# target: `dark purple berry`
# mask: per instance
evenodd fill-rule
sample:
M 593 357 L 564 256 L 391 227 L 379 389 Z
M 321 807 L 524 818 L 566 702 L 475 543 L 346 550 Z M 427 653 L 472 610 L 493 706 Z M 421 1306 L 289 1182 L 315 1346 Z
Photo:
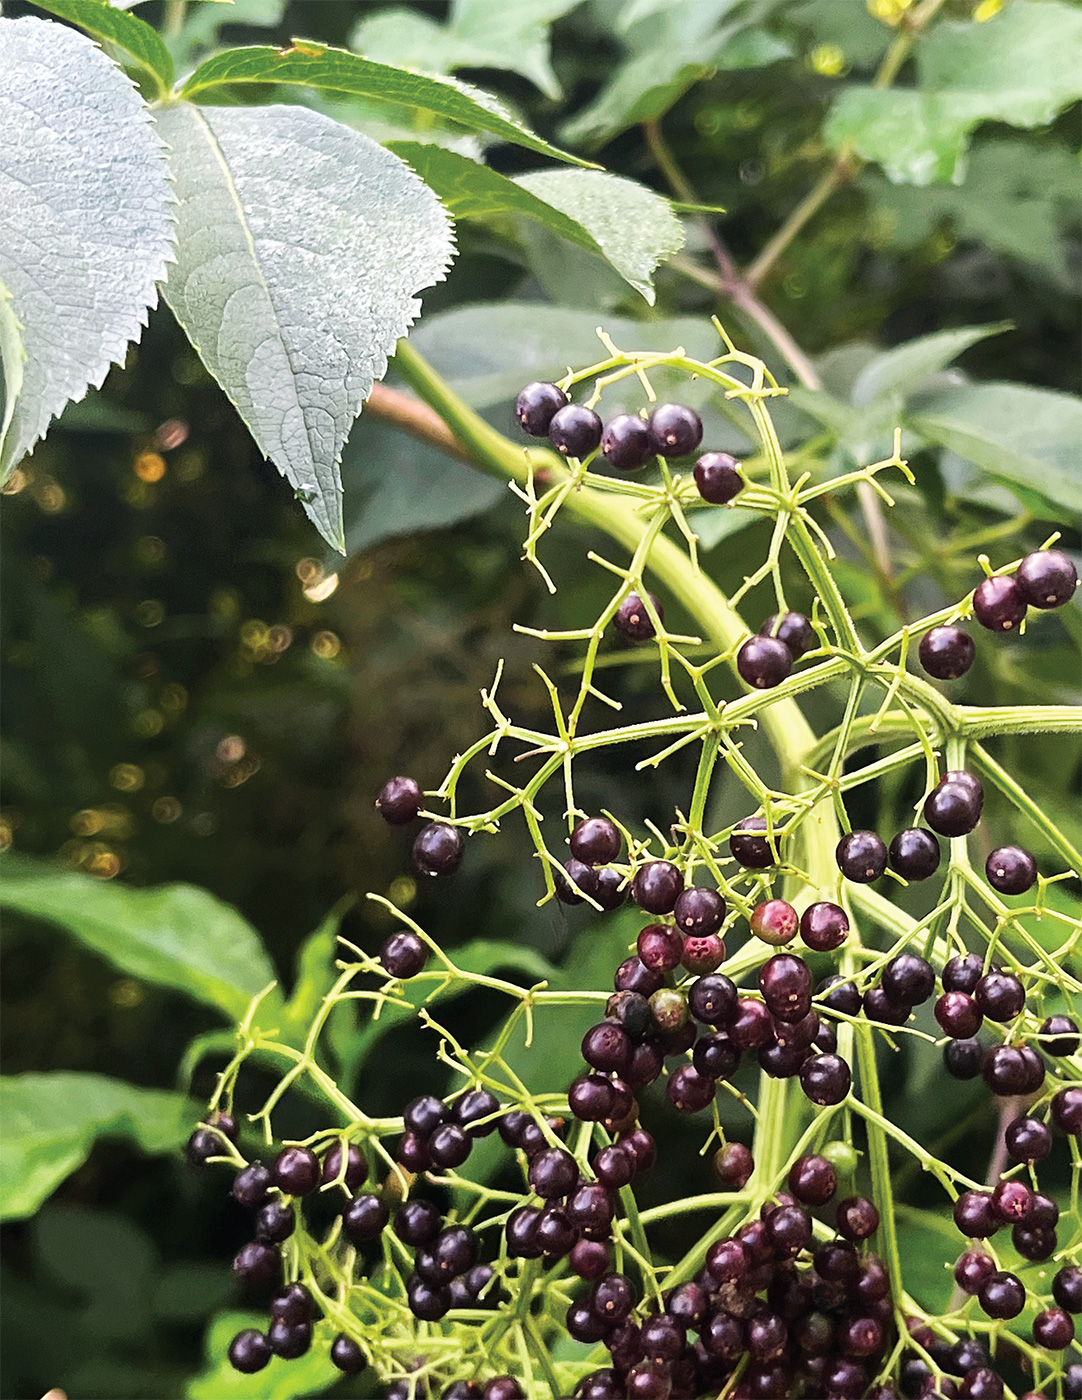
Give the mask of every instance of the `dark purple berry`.
M 595 1155 L 592 1164 L 595 1175 L 602 1185 L 611 1190 L 615 1190 L 629 1183 L 636 1173 L 636 1163 L 633 1151 L 617 1143 L 604 1147 Z
M 349 1192 L 355 1192 L 367 1181 L 368 1165 L 363 1153 L 356 1143 L 347 1143 L 345 1169 L 343 1174 L 343 1163 L 342 1144 L 341 1139 L 330 1146 L 323 1157 L 321 1175 L 322 1183 L 326 1185 L 336 1181 L 341 1181 Z
M 813 1056 L 804 1062 L 800 1070 L 801 1087 L 810 1101 L 820 1106 L 828 1106 L 840 1103 L 848 1094 L 851 1083 L 851 1071 L 845 1060 L 837 1055 L 828 1053 Z
M 498 1376 L 493 1378 L 486 1384 L 482 1393 L 482 1400 L 524 1400 L 524 1393 L 516 1380 L 510 1376 Z
M 544 437 L 548 432 L 553 416 L 568 404 L 566 394 L 554 384 L 534 381 L 521 390 L 516 399 L 515 414 L 520 424 L 527 433 L 535 437 Z
M 836 1212 L 836 1222 L 839 1233 L 848 1240 L 858 1242 L 868 1238 L 878 1229 L 880 1219 L 879 1212 L 873 1202 L 864 1197 L 855 1196 L 847 1198 L 838 1204 Z
M 667 1081 L 666 1092 L 668 1100 L 678 1111 L 691 1113 L 701 1111 L 712 1103 L 715 1095 L 716 1085 L 714 1080 L 701 1074 L 693 1065 L 683 1064 L 672 1073 Z
M 1069 1313 L 1077 1314 L 1082 1313 L 1082 1268 L 1076 1265 L 1066 1264 L 1054 1276 L 1052 1284 L 1052 1294 L 1055 1302 Z
M 394 1231 L 398 1238 L 411 1247 L 419 1247 L 430 1243 L 439 1233 L 442 1223 L 442 1217 L 438 1208 L 428 1200 L 415 1199 L 404 1203 L 396 1213 L 394 1221 Z
M 614 1211 L 613 1200 L 606 1188 L 599 1183 L 588 1183 L 579 1187 L 568 1200 L 567 1210 L 572 1223 L 579 1227 L 588 1238 L 604 1239 L 610 1234 Z
M 831 902 L 824 901 L 811 904 L 800 917 L 800 931 L 802 940 L 816 952 L 832 952 L 844 943 L 850 927 L 848 919 L 843 909 Z
M 1049 1258 L 1056 1250 L 1058 1241 L 1055 1228 L 1046 1225 L 1027 1223 L 1012 1226 L 1011 1237 L 1013 1247 L 1022 1258 L 1033 1261 L 1041 1261 Z
M 904 1003 L 893 1000 L 881 985 L 867 990 L 863 997 L 863 1010 L 866 1017 L 870 1020 L 882 1025 L 904 1025 L 909 1018 L 911 1008 Z
M 679 965 L 683 951 L 683 940 L 678 930 L 668 924 L 650 924 L 641 929 L 637 941 L 638 956 L 646 967 L 659 973 L 664 973 L 673 969 Z
M 348 1375 L 355 1375 L 363 1371 L 367 1363 L 365 1355 L 358 1343 L 344 1333 L 338 1333 L 332 1341 L 330 1349 L 330 1359 L 337 1369 Z
M 448 1120 L 448 1109 L 441 1099 L 429 1094 L 416 1097 L 407 1104 L 403 1112 L 403 1121 L 405 1129 L 427 1139 L 443 1123 Z
M 453 1169 L 465 1162 L 471 1152 L 472 1140 L 457 1123 L 444 1123 L 434 1130 L 428 1142 L 428 1150 L 435 1167 L 445 1169 Z
M 868 883 L 880 877 L 886 869 L 887 849 L 881 838 L 875 832 L 858 830 L 849 833 L 841 839 L 836 849 L 836 861 L 843 875 L 849 880 L 860 883 Z
M 922 637 L 919 647 L 919 659 L 925 671 L 934 678 L 945 681 L 959 678 L 969 670 L 975 658 L 975 645 L 968 633 L 953 625 L 942 625 L 934 628 Z
M 278 1292 L 270 1302 L 269 1311 L 272 1318 L 293 1325 L 310 1321 L 314 1312 L 314 1301 L 307 1287 L 299 1282 L 292 1282 Z
M 1036 861 L 1030 853 L 1017 846 L 1005 846 L 992 851 L 986 860 L 985 871 L 989 882 L 994 889 L 1003 894 L 1016 895 L 1024 893 L 1032 887 L 1037 877 Z
M 307 1353 L 312 1343 L 312 1325 L 308 1323 L 291 1324 L 275 1319 L 268 1328 L 267 1337 L 271 1352 L 284 1359 L 293 1360 Z
M 937 1000 L 934 1010 L 935 1017 L 945 1034 L 955 1039 L 967 1039 L 974 1036 L 983 1022 L 983 1017 L 973 997 L 961 992 L 946 992 Z
M 548 435 L 553 446 L 561 455 L 583 460 L 596 450 L 601 440 L 603 426 L 600 417 L 592 410 L 580 405 L 567 404 L 555 411 L 549 422 Z
M 777 863 L 770 844 L 765 835 L 760 835 L 768 830 L 766 818 L 751 816 L 743 820 L 730 836 L 729 843 L 731 854 L 742 867 L 750 869 L 764 869 Z
M 497 1127 L 495 1116 L 499 1111 L 499 1101 L 492 1092 L 484 1088 L 475 1088 L 468 1091 L 455 1101 L 451 1109 L 452 1118 L 474 1138 L 490 1135 Z
M 622 842 L 619 831 L 608 818 L 596 817 L 580 821 L 571 833 L 570 846 L 573 857 L 587 866 L 605 865 L 614 861 L 619 854 Z
M 771 1247 L 777 1259 L 792 1259 L 810 1245 L 812 1237 L 811 1219 L 805 1211 L 796 1205 L 777 1207 L 765 1221 Z
M 448 1287 L 430 1285 L 422 1278 L 415 1274 L 407 1283 L 407 1302 L 413 1314 L 418 1320 L 432 1322 L 439 1321 L 450 1309 L 452 1301 Z
M 280 1152 L 272 1167 L 272 1183 L 286 1195 L 303 1196 L 315 1190 L 321 1180 L 321 1166 L 314 1152 L 304 1146 L 288 1146 Z
M 972 1238 L 989 1238 L 999 1230 L 1002 1222 L 990 1194 L 971 1190 L 964 1193 L 955 1201 L 953 1208 L 953 1218 L 956 1226 L 963 1235 Z
M 1059 1308 L 1049 1308 L 1037 1314 L 1033 1323 L 1033 1339 L 1039 1345 L 1050 1350 L 1062 1350 L 1073 1342 L 1075 1335 L 1074 1323 L 1066 1311 Z
M 556 896 L 563 903 L 569 905 L 577 905 L 584 902 L 584 893 L 594 897 L 592 886 L 595 873 L 591 867 L 573 858 L 563 863 L 563 870 L 566 875 L 556 871 L 554 882 Z
M 740 463 L 727 452 L 708 452 L 699 457 L 694 468 L 694 477 L 700 496 L 710 504 L 723 505 L 735 498 L 743 488 L 744 482 L 740 472 Z
M 629 1316 L 636 1302 L 636 1295 L 630 1280 L 622 1274 L 610 1273 L 599 1279 L 589 1293 L 589 1307 L 598 1318 L 606 1322 L 617 1322 Z
M 856 1280 L 860 1272 L 860 1258 L 853 1244 L 844 1240 L 835 1240 L 822 1243 L 815 1249 L 814 1256 L 815 1269 L 820 1278 L 829 1282 L 849 1284 Z
M 634 1156 L 636 1164 L 636 1174 L 640 1174 L 649 1170 L 654 1164 L 657 1155 L 656 1142 L 650 1133 L 641 1128 L 637 1128 L 619 1139 L 620 1145 L 626 1147 Z
M 1045 1019 L 1040 1026 L 1036 1037 L 1039 1048 L 1055 1058 L 1063 1058 L 1074 1054 L 1079 1050 L 1080 1039 L 1077 1024 L 1070 1018 L 1064 1015 L 1054 1015 Z
M 1016 629 L 1026 616 L 1027 605 L 1014 579 L 1001 575 L 984 579 L 975 589 L 973 597 L 973 610 L 978 622 L 989 631 L 1004 632 Z
M 695 938 L 704 938 L 716 933 L 720 928 L 726 914 L 726 901 L 717 891 L 709 888 L 692 886 L 684 889 L 677 897 L 673 911 L 677 927 L 686 935 Z
M 393 825 L 406 825 L 416 818 L 422 805 L 422 793 L 418 783 L 412 777 L 398 776 L 389 780 L 380 790 L 375 803 L 376 808 L 385 821 Z
M 578 1179 L 578 1168 L 574 1157 L 564 1149 L 548 1148 L 537 1155 L 530 1164 L 528 1179 L 532 1190 L 544 1199 L 553 1200 L 567 1195 L 574 1187 Z
M 609 1271 L 611 1263 L 611 1254 L 607 1245 L 600 1241 L 583 1239 L 578 1241 L 571 1250 L 569 1257 L 570 1269 L 581 1278 L 592 1281 L 596 1280 Z
M 646 465 L 655 452 L 650 432 L 645 421 L 636 415 L 623 414 L 615 417 L 605 425 L 600 441 L 601 451 L 607 462 L 617 470 L 634 471 Z
M 628 991 L 637 993 L 647 998 L 663 986 L 663 976 L 646 967 L 636 955 L 628 958 L 619 966 L 614 977 L 614 987 L 617 992 Z
M 249 1209 L 255 1209 L 266 1203 L 268 1189 L 271 1184 L 271 1173 L 262 1163 L 254 1162 L 240 1171 L 234 1180 L 231 1190 L 232 1197 L 241 1205 Z
M 1053 1124 L 1066 1135 L 1077 1137 L 1082 1135 L 1082 1087 L 1071 1086 L 1060 1090 L 1051 1099 L 1051 1116 Z
M 908 828 L 897 833 L 892 840 L 888 852 L 889 867 L 909 882 L 923 880 L 934 874 L 939 867 L 941 856 L 940 846 L 935 836 L 925 828 Z
M 1011 973 L 989 972 L 978 981 L 974 995 L 975 1002 L 984 1015 L 995 1022 L 1004 1023 L 1013 1019 L 1022 1011 L 1025 1005 L 1025 990 L 1019 979 Z
M 752 933 L 761 940 L 772 946 L 782 946 L 792 941 L 795 937 L 799 928 L 799 917 L 791 904 L 779 899 L 771 899 L 760 903 L 754 907 L 749 921 Z
M 418 834 L 413 845 L 413 864 L 418 873 L 431 877 L 445 877 L 454 874 L 460 866 L 464 851 L 463 838 L 460 830 L 443 822 L 436 821 L 427 824 Z
M 637 905 L 646 912 L 658 915 L 671 913 L 684 887 L 683 878 L 676 866 L 666 860 L 649 861 L 636 872 L 631 888 L 632 898 Z
M 575 1117 L 583 1121 L 601 1121 L 610 1117 L 615 1101 L 615 1091 L 611 1081 L 599 1075 L 594 1074 L 587 1076 L 582 1076 L 573 1081 L 568 1090 L 568 1099 L 570 1108 Z
M 224 1155 L 223 1143 L 219 1134 L 207 1127 L 201 1127 L 194 1130 L 188 1140 L 186 1147 L 186 1156 L 189 1166 L 202 1167 L 212 1158 Z
M 814 1207 L 826 1204 L 834 1195 L 837 1183 L 835 1168 L 825 1157 L 812 1154 L 800 1157 L 793 1163 L 788 1175 L 789 1189 L 801 1204 Z
M 1003 1400 L 1005 1392 L 1002 1379 L 988 1365 L 972 1368 L 964 1376 L 957 1392 L 959 1400 Z
M 862 1005 L 862 995 L 854 983 L 846 981 L 839 976 L 832 976 L 820 983 L 816 989 L 816 998 L 822 1002 L 823 1007 L 841 1015 L 855 1017 L 860 1013 Z
M 961 957 L 957 956 L 953 957 L 945 964 L 942 975 L 942 982 L 945 991 L 957 991 L 971 994 L 975 992 L 977 984 L 984 974 L 983 960 L 977 954 L 967 954 Z
M 747 997 L 738 999 L 735 1015 L 729 1024 L 728 1033 L 731 1041 L 738 1050 L 758 1050 L 772 1043 L 774 1038 L 771 1016 L 764 1004 L 757 1000 Z
M 910 1007 L 921 1004 L 930 998 L 935 988 L 935 974 L 930 964 L 920 956 L 903 952 L 887 962 L 883 970 L 882 985 L 888 997 L 894 1002 Z
M 693 1064 L 698 1073 L 713 1080 L 726 1079 L 734 1074 L 740 1062 L 740 1053 L 732 1044 L 727 1035 L 719 1034 L 712 1034 L 701 1037 L 696 1043 L 693 1052 Z
M 998 1271 L 989 1276 L 981 1286 L 978 1292 L 978 1299 L 983 1310 L 990 1317 L 1000 1320 L 1012 1319 L 1021 1312 L 1025 1304 L 1025 1288 L 1019 1279 L 1012 1272 Z
M 1027 1064 L 1020 1047 L 999 1044 L 983 1054 L 982 1071 L 986 1083 L 993 1093 L 1001 1097 L 1018 1095 L 1024 1092 L 1027 1081 Z
M 654 450 L 661 455 L 675 458 L 688 456 L 698 448 L 702 439 L 702 421 L 694 410 L 678 404 L 661 404 L 654 409 L 650 415 L 648 424 Z
M 815 634 L 808 619 L 802 614 L 795 612 L 788 612 L 780 615 L 774 614 L 767 618 L 759 628 L 759 636 L 775 637 L 787 646 L 795 660 L 811 650 L 816 644 Z
M 754 1163 L 751 1151 L 742 1143 L 731 1142 L 726 1144 L 715 1153 L 712 1164 L 715 1177 L 725 1189 L 742 1190 L 753 1173 Z
M 1077 573 L 1074 565 L 1068 556 L 1057 550 L 1045 550 L 1032 553 L 1024 557 L 1015 573 L 1015 583 L 1019 594 L 1026 604 L 1041 609 L 1060 607 L 1070 600 L 1077 585 Z
M 758 689 L 771 689 L 782 683 L 791 672 L 794 656 L 785 643 L 775 638 L 755 635 L 742 644 L 737 653 L 737 669 L 740 676 L 748 685 Z
M 623 1027 L 611 1021 L 604 1021 L 589 1029 L 583 1037 L 581 1048 L 583 1058 L 590 1067 L 601 1072 L 623 1074 L 627 1072 L 630 1067 L 634 1047 L 631 1038 Z
M 258 1209 L 255 1219 L 254 1232 L 256 1238 L 260 1243 L 269 1244 L 280 1243 L 293 1234 L 296 1224 L 296 1219 L 292 1209 L 279 1200 L 272 1200 Z
M 656 635 L 655 627 L 639 593 L 632 592 L 622 601 L 613 619 L 613 623 L 618 633 L 627 640 L 634 643 L 648 641 Z M 650 594 L 650 601 L 659 620 L 664 622 L 664 611 L 656 597 Z
M 387 1208 L 379 1198 L 373 1194 L 365 1193 L 352 1198 L 342 1210 L 342 1230 L 351 1243 L 359 1246 L 377 1238 L 386 1226 L 389 1218 Z
M 624 903 L 627 896 L 627 887 L 623 877 L 619 871 L 607 867 L 591 871 L 584 891 L 605 911 L 610 911 L 620 907 Z
M 505 1225 L 505 1232 L 508 1253 L 511 1257 L 528 1258 L 539 1258 L 543 1252 L 537 1238 L 541 1210 L 534 1207 L 520 1207 L 511 1212 Z
M 244 1374 L 253 1374 L 263 1369 L 271 1359 L 272 1352 L 266 1336 L 254 1328 L 247 1328 L 236 1334 L 229 1346 L 228 1355 L 230 1363 L 235 1370 Z
M 964 770 L 953 770 L 946 773 L 926 800 L 925 807 L 926 818 L 931 811 L 937 821 L 928 821 L 941 835 L 954 836 L 964 835 L 975 827 L 983 807 L 983 788 L 978 778 Z
M 801 958 L 791 954 L 777 954 L 768 959 L 759 972 L 758 981 L 766 1006 L 775 1018 L 788 1022 L 797 1022 L 806 1016 L 811 1007 L 812 978 L 810 968 Z
M 663 1067 L 664 1051 L 658 1042 L 651 1039 L 637 1045 L 633 1054 L 631 1067 L 626 1078 L 631 1088 L 640 1089 L 655 1081 L 660 1075 Z
M 689 1010 L 694 1018 L 701 1023 L 720 1028 L 728 1026 L 736 1014 L 737 998 L 736 987 L 728 977 L 715 973 L 698 978 L 688 989 L 687 993 Z
M 390 976 L 399 979 L 411 978 L 423 970 L 428 956 L 427 949 L 419 937 L 412 932 L 403 930 L 390 935 L 381 946 L 379 953 L 379 961 Z
M 964 1292 L 970 1295 L 975 1295 L 981 1286 L 995 1271 L 995 1263 L 989 1255 L 980 1250 L 971 1249 L 964 1252 L 956 1263 L 954 1271 L 955 1281 Z
M 244 1245 L 237 1254 L 232 1265 L 234 1274 L 245 1290 L 253 1295 L 269 1293 L 281 1282 L 281 1262 L 277 1249 L 254 1241 Z

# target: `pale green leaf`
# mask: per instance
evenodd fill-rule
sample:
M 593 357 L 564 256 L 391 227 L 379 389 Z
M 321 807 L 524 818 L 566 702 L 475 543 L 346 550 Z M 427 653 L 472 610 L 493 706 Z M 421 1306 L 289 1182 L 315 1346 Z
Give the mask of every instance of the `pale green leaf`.
M 266 1329 L 266 1315 L 230 1311 L 218 1314 L 209 1327 L 205 1342 L 207 1367 L 188 1381 L 185 1393 L 189 1400 L 290 1400 L 322 1394 L 343 1376 L 330 1360 L 329 1345 L 335 1330 L 327 1324 L 317 1324 L 316 1337 L 309 1351 L 299 1358 L 287 1360 L 274 1356 L 264 1369 L 256 1374 L 246 1375 L 234 1370 L 228 1359 L 228 1346 L 237 1332 L 249 1327 Z
M 1017 0 L 986 22 L 949 22 L 938 25 L 917 48 L 918 86 L 907 89 L 850 88 L 839 96 L 824 126 L 824 137 L 835 150 L 850 145 L 862 159 L 879 162 L 892 180 L 920 185 L 936 181 L 961 181 L 970 131 L 983 120 L 998 120 L 1024 129 L 1045 125 L 1064 107 L 1082 96 L 1082 10 L 1057 0 Z
M 0 886 L 0 907 L 59 925 L 128 975 L 177 990 L 221 1010 L 232 1021 L 242 1016 L 252 997 L 274 979 L 274 970 L 256 932 L 237 911 L 198 886 L 177 883 L 140 890 L 38 862 L 6 856 Z
M 652 304 L 653 292 L 649 278 L 654 266 L 682 246 L 683 232 L 669 201 L 633 181 L 600 172 L 572 170 L 548 172 L 511 179 L 463 155 L 428 143 L 396 141 L 388 144 L 435 191 L 454 218 L 504 222 L 517 216 L 541 225 L 596 256 L 602 257 Z
M 684 240 L 682 226 L 667 200 L 635 182 L 600 171 L 554 171 L 537 172 L 518 177 L 517 184 L 582 225 L 596 242 L 608 262 L 652 305 L 655 298 L 650 276 L 658 264 L 680 249 Z
M 851 400 L 854 406 L 863 407 L 889 395 L 900 394 L 904 396 L 919 389 L 926 380 L 943 369 L 973 344 L 1010 329 L 1009 322 L 995 325 L 963 328 L 938 332 L 911 340 L 878 355 L 860 372 L 852 389 Z
M 122 360 L 132 339 L 138 338 L 170 256 L 172 209 L 164 151 L 134 84 L 90 39 L 65 26 L 30 17 L 0 20 L 0 285 L 6 289 L 2 348 L 6 383 L 5 431 L 0 442 L 0 481 L 28 453 L 66 403 L 100 385 L 112 364 Z M 22 383 L 13 367 L 18 352 L 13 333 L 16 322 L 23 342 Z
M 404 163 L 367 137 L 317 112 L 298 107 L 200 108 L 179 102 L 158 114 L 162 132 L 172 147 L 171 164 L 180 201 L 178 259 L 165 291 L 169 304 L 208 368 L 237 408 L 260 448 L 286 476 L 325 540 L 340 550 L 344 547 L 339 466 L 343 444 L 365 398 L 386 370 L 387 356 L 419 312 L 418 291 L 443 279 L 453 251 L 447 216 L 432 193 Z
M 589 164 L 551 145 L 517 122 L 494 96 L 453 79 L 414 72 L 408 69 L 374 62 L 343 50 L 297 40 L 289 50 L 258 46 L 230 50 L 214 56 L 199 66 L 184 85 L 183 97 L 209 94 L 213 89 L 236 84 L 298 85 L 426 113 L 438 121 L 469 132 L 486 134 L 572 164 Z
M 166 93 L 174 80 L 173 61 L 165 44 L 155 29 L 144 21 L 117 8 L 103 0 L 34 0 L 38 7 L 75 24 L 100 41 L 120 51 L 140 68 L 155 78 L 159 93 Z
M 1012 487 L 1037 492 L 1076 519 L 1082 497 L 1082 400 L 1066 394 L 1008 382 L 967 385 L 919 396 L 911 403 L 907 423 L 916 433 L 951 450 L 981 467 L 986 473 Z
M 180 31 L 167 39 L 168 46 L 176 64 L 183 70 L 193 66 L 198 57 L 219 45 L 220 32 L 224 25 L 264 28 L 275 28 L 281 23 L 286 10 L 286 0 L 204 0 L 199 5 L 189 8 Z
M 738 507 L 726 506 L 708 510 L 702 509 L 691 512 L 687 517 L 688 522 L 698 539 L 700 553 L 708 552 L 724 541 L 731 538 L 744 529 L 762 519 L 761 515 Z
M 132 1139 L 148 1154 L 175 1152 L 183 1145 L 200 1116 L 200 1108 L 181 1094 L 140 1088 L 95 1074 L 58 1072 L 0 1077 L 0 1117 L 5 1127 L 0 1139 L 0 1219 L 16 1219 L 31 1216 L 64 1179 L 83 1163 L 97 1137 L 114 1134 Z
M 581 3 L 577 0 L 454 0 L 446 25 L 410 9 L 387 9 L 360 21 L 351 35 L 350 46 L 367 57 L 386 63 L 404 65 L 436 73 L 450 73 L 462 68 L 489 68 L 519 73 L 552 99 L 560 97 L 560 88 L 550 64 L 548 30 L 552 22 Z
M 344 452 L 343 467 L 346 554 L 351 556 L 389 538 L 437 529 L 443 529 L 480 514 L 508 496 L 506 485 L 391 427 L 387 423 L 362 417 Z

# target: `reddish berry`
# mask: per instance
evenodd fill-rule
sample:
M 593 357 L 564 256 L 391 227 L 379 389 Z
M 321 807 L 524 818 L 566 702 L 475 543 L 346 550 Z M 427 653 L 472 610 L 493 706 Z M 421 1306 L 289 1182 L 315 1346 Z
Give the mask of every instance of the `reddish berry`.
M 709 888 L 692 886 L 684 889 L 677 897 L 673 911 L 676 925 L 685 935 L 700 938 L 717 933 L 725 918 L 726 902 L 717 891 Z
M 946 992 L 935 1003 L 935 1016 L 945 1034 L 956 1039 L 965 1039 L 974 1036 L 984 1021 L 975 999 L 962 992 Z
M 811 1009 L 812 982 L 810 969 L 803 959 L 791 954 L 776 954 L 767 961 L 760 970 L 758 981 L 766 1006 L 775 1018 L 789 1022 L 797 1022 L 804 1018 Z
M 712 1164 L 715 1177 L 725 1189 L 741 1190 L 750 1178 L 754 1169 L 754 1161 L 750 1151 L 743 1143 L 731 1142 L 726 1144 L 715 1153 Z
M 796 935 L 799 927 L 799 918 L 793 906 L 782 900 L 772 899 L 756 905 L 752 912 L 750 923 L 752 933 L 761 940 L 773 946 L 781 946 L 791 942 Z
M 879 1212 L 873 1202 L 866 1198 L 855 1196 L 847 1198 L 838 1204 L 836 1212 L 836 1222 L 839 1233 L 849 1241 L 858 1242 L 868 1238 L 878 1229 L 880 1220 Z
M 834 1167 L 826 1158 L 816 1155 L 804 1155 L 794 1162 L 788 1174 L 789 1189 L 800 1203 L 809 1206 L 821 1206 L 827 1203 L 835 1193 L 837 1181 Z
M 1037 1344 L 1050 1350 L 1062 1350 L 1073 1342 L 1075 1334 L 1074 1324 L 1067 1312 L 1059 1308 L 1049 1308 L 1037 1314 L 1033 1323 L 1033 1338 Z
M 627 640 L 635 643 L 647 641 L 656 635 L 655 626 L 639 594 L 632 592 L 621 603 L 613 619 L 614 628 Z M 664 622 L 664 611 L 655 596 L 651 594 L 650 600 L 660 621 Z
M 684 887 L 683 878 L 676 866 L 667 861 L 660 860 L 647 863 L 638 870 L 632 882 L 631 891 L 634 902 L 646 912 L 658 915 L 671 913 Z
M 583 819 L 571 832 L 570 847 L 573 858 L 587 866 L 606 865 L 617 859 L 622 843 L 620 834 L 613 822 L 603 817 Z
M 975 1295 L 981 1286 L 995 1271 L 995 1264 L 992 1258 L 982 1250 L 973 1249 L 965 1251 L 959 1258 L 954 1268 L 954 1277 L 959 1287 L 968 1295 Z
M 678 1067 L 670 1076 L 667 1082 L 666 1091 L 669 1101 L 678 1111 L 691 1113 L 703 1110 L 713 1101 L 716 1090 L 715 1080 L 701 1074 L 693 1065 L 684 1064 Z

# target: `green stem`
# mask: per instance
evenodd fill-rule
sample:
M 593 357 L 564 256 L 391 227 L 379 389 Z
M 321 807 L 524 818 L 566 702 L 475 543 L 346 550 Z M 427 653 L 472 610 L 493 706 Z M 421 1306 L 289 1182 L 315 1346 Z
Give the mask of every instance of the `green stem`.
M 880 1234 L 882 1249 L 891 1284 L 891 1293 L 896 1303 L 902 1298 L 904 1287 L 894 1208 L 893 1190 L 890 1173 L 887 1139 L 882 1127 L 872 1119 L 865 1117 L 869 1149 L 869 1159 L 874 1199 L 880 1213 Z M 854 1028 L 861 1090 L 868 1107 L 882 1117 L 882 1100 L 879 1085 L 872 1028 L 865 1023 Z

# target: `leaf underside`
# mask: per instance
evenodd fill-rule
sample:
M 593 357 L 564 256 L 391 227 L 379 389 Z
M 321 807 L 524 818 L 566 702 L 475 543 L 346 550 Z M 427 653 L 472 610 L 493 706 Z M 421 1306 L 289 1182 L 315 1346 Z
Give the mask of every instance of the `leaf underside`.
M 180 201 L 177 264 L 165 289 L 166 299 L 207 367 L 237 408 L 260 448 L 289 480 L 306 511 L 327 542 L 340 551 L 344 545 L 339 464 L 343 445 L 365 398 L 385 372 L 389 353 L 419 312 L 418 291 L 442 279 L 454 253 L 449 222 L 436 197 L 401 160 L 365 136 L 311 110 L 282 105 L 253 108 L 199 108 L 180 102 L 159 113 L 159 126 L 172 149 L 171 164 Z

